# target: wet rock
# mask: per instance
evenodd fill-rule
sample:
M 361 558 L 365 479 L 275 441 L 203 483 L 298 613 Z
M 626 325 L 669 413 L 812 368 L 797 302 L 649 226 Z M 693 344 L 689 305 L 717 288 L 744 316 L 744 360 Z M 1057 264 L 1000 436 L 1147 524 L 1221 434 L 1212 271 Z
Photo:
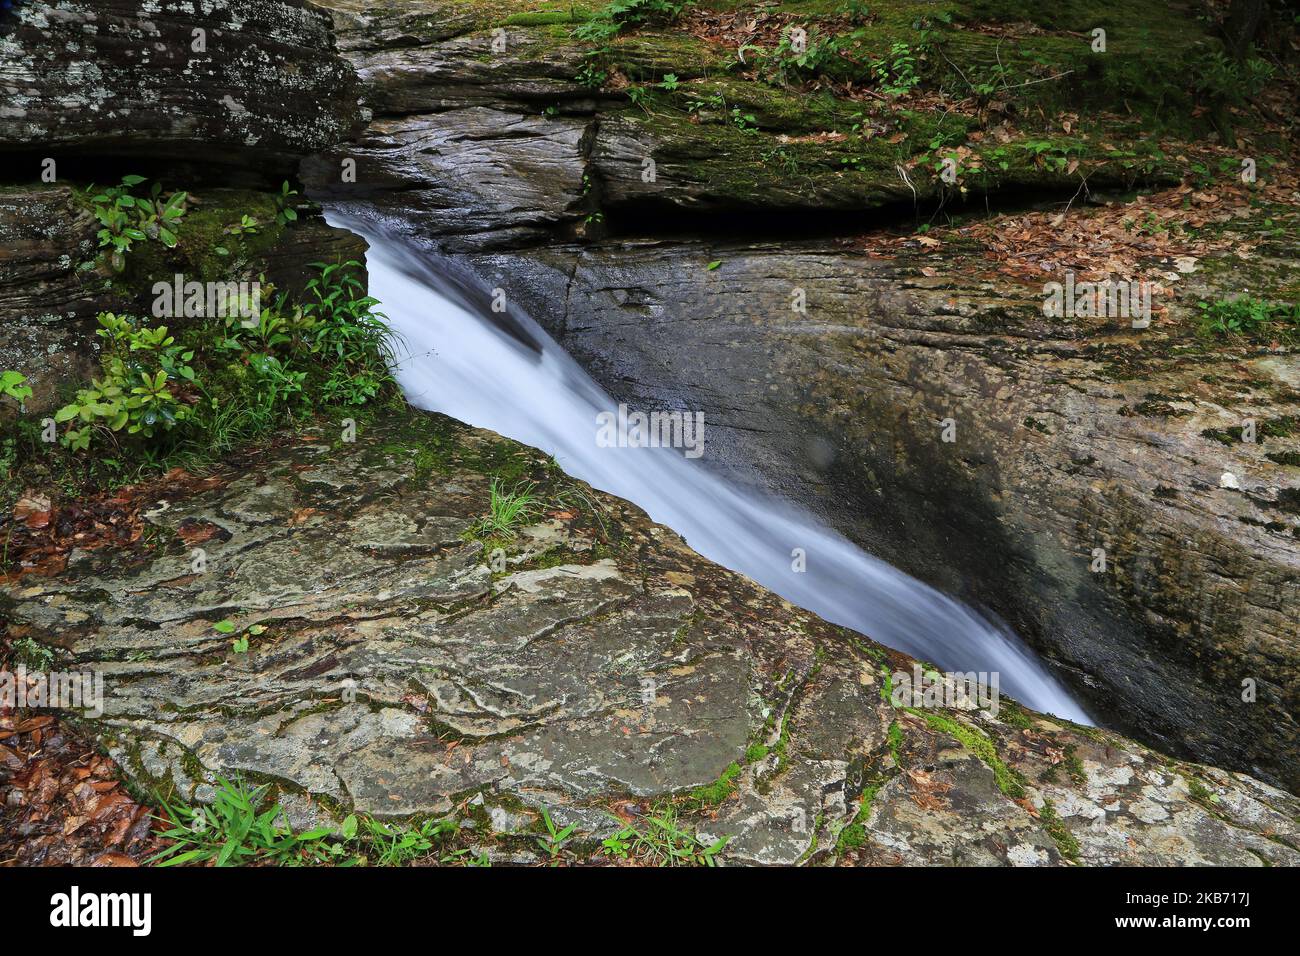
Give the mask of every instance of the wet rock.
M 489 462 L 507 454 L 528 463 L 545 501 L 571 481 L 547 470 L 543 455 L 441 418 L 412 414 L 361 427 L 356 443 L 287 442 L 208 491 L 167 494 L 147 519 L 163 530 L 211 522 L 228 534 L 207 539 L 206 572 L 192 574 L 190 549 L 178 539 L 149 551 L 88 551 L 57 578 L 24 577 L 11 590 L 11 632 L 55 647 L 61 669 L 102 671 L 106 690 L 103 716 L 78 718 L 139 783 L 195 800 L 209 799 L 217 774 L 270 782 L 303 826 L 354 811 L 385 818 L 454 814 L 498 862 L 528 862 L 539 852 L 531 835 L 542 809 L 579 827 L 573 853 L 595 853 L 620 820 L 675 805 L 680 826 L 707 844 L 726 838 L 722 862 L 1060 865 L 1066 863 L 1300 863 L 1296 798 L 1245 776 L 1170 760 L 1126 739 L 1022 711 L 1004 699 L 1000 715 L 896 709 L 881 691 L 884 671 L 910 668 L 911 661 L 806 613 L 696 555 L 626 502 L 586 489 L 589 506 L 546 519 L 501 543 L 509 558 L 502 572 L 473 530 L 489 503 Z M 432 477 L 410 478 L 412 461 L 423 446 L 440 450 Z M 223 618 L 250 637 L 245 654 L 212 625 Z
M 0 34 L 0 59 L 7 65 L 0 87 L 5 95 L 0 115 L 0 149 L 61 158 L 69 154 L 186 158 L 217 165 L 254 167 L 271 161 L 288 173 L 294 157 L 304 152 L 328 148 L 348 137 L 360 119 L 354 73 L 333 51 L 329 15 L 303 0 L 208 0 L 198 5 L 188 0 L 98 0 L 94 2 L 34 0 L 16 7 Z M 33 159 L 32 180 L 40 171 Z
M 1096 702 L 1099 713 L 1171 751 L 1254 772 L 1293 789 L 1300 786 L 1300 707 L 1295 619 L 1300 603 L 1299 525 L 1277 505 L 1293 471 L 1276 459 L 1300 446 L 1290 428 L 1300 408 L 1289 364 L 1271 357 L 1190 348 L 1177 321 L 1145 337 L 1125 328 L 1047 321 L 1029 296 L 960 279 L 980 264 L 960 257 L 948 266 L 953 276 L 936 284 L 907 259 L 876 261 L 834 242 L 759 244 L 643 240 L 458 257 L 460 271 L 502 283 L 511 301 L 540 320 L 616 399 L 641 408 L 703 409 L 709 430 L 707 461 L 741 483 L 755 481 L 809 506 L 874 553 L 934 584 L 997 611 Z M 1184 397 L 1185 415 L 1133 414 L 1152 394 Z M 1247 419 L 1274 423 L 1265 442 L 1220 441 Z M 806 312 L 791 309 L 794 289 L 804 290 Z M 943 441 L 943 423 L 950 419 L 955 442 Z M 1258 694 L 1243 700 L 1247 679 Z M 1240 488 L 1223 486 L 1225 470 Z
M 360 182 L 343 188 L 333 174 L 334 157 L 305 164 L 304 177 L 321 197 L 410 241 L 456 255 L 444 262 L 485 300 L 494 288 L 549 329 L 614 397 L 639 407 L 700 409 L 709 425 L 710 463 L 807 504 L 871 552 L 1003 616 L 1118 725 L 1180 755 L 1210 759 L 1300 788 L 1299 663 L 1294 628 L 1300 593 L 1299 527 L 1287 509 L 1295 436 L 1278 434 L 1273 449 L 1205 437 L 1253 417 L 1294 422 L 1300 393 L 1288 358 L 1207 353 L 1162 327 L 1149 337 L 1114 325 L 1047 322 L 1031 292 L 988 278 L 984 259 L 950 248 L 937 264 L 916 254 L 864 256 L 850 243 L 622 239 L 570 245 L 612 223 L 677 235 L 695 228 L 781 235 L 785 225 L 844 229 L 849 215 L 934 198 L 935 178 L 901 173 L 890 141 L 914 136 L 900 115 L 850 157 L 836 152 L 851 119 L 753 82 L 717 80 L 742 120 L 703 102 L 691 110 L 638 108 L 612 88 L 583 85 L 584 47 L 563 27 L 530 26 L 490 8 L 401 3 L 376 14 L 354 0 L 326 0 L 335 13 L 339 47 L 358 70 L 374 120 L 356 148 Z M 683 81 L 706 69 L 719 49 L 645 28 L 617 41 L 613 60 L 643 81 L 671 70 Z M 1005 192 L 1063 186 L 1045 165 L 1012 163 L 995 187 Z M 1189 288 L 1205 282 L 1203 269 L 1181 257 L 1159 267 Z M 1091 187 L 1131 175 L 1096 155 L 1087 161 Z M 1089 77 L 1066 97 L 1105 97 Z M 957 31 L 964 55 L 978 56 L 978 35 Z M 1242 373 L 1255 384 L 1247 394 L 1224 384 Z M 1008 155 L 1028 146 L 1003 129 Z M 941 423 L 952 420 L 956 442 L 941 441 Z M 1155 180 L 1186 170 L 1150 168 Z M 1177 44 L 1202 29 L 1189 20 Z M 1092 572 L 1099 549 L 1108 570 Z

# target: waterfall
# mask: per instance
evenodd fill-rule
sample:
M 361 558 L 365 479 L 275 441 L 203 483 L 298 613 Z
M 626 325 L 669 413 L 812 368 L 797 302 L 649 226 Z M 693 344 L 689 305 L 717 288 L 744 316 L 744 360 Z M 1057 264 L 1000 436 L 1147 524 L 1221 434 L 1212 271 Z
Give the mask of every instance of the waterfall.
M 822 617 L 952 672 L 997 672 L 1000 688 L 1031 708 L 1090 725 L 1089 715 L 1008 627 L 868 554 L 794 505 L 726 482 L 678 449 L 655 447 L 599 447 L 597 415 L 617 412 L 618 405 L 537 324 L 527 317 L 512 315 L 513 333 L 495 316 L 480 314 L 435 258 L 379 231 L 374 224 L 331 211 L 328 220 L 367 238 L 370 290 L 401 340 L 395 375 L 409 402 L 550 452 L 566 472 L 641 507 L 656 521 L 679 533 L 695 551 Z M 794 549 L 802 549 L 806 568 L 795 571 Z

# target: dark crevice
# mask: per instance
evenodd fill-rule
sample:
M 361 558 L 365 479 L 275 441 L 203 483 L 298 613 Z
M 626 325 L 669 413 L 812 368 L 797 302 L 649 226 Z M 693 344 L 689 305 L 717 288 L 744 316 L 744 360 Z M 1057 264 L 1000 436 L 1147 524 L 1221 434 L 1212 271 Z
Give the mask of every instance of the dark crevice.
M 1007 189 L 943 201 L 927 200 L 914 203 L 911 199 L 858 209 L 800 207 L 794 208 L 701 206 L 691 210 L 666 200 L 642 199 L 604 207 L 605 235 L 610 238 L 662 238 L 666 239 L 743 238 L 747 241 L 825 239 L 875 232 L 911 231 L 923 225 L 946 225 L 994 216 L 1099 204 L 1115 197 L 1116 192 L 1087 191 L 1076 186 Z M 1146 193 L 1171 183 L 1147 182 L 1133 191 Z

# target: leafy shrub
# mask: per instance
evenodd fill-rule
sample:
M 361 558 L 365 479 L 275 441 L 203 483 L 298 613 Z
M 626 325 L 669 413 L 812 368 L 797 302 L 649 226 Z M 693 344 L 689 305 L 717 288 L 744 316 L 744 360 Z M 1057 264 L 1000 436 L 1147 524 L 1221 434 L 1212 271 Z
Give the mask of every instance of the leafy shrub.
M 27 380 L 26 376 L 16 371 L 6 371 L 0 372 L 0 396 L 7 396 L 20 403 L 32 396 L 32 389 L 25 384 Z
M 907 93 L 920 83 L 918 71 L 919 56 L 917 50 L 904 41 L 894 42 L 886 56 L 865 57 L 861 48 L 866 36 L 865 30 L 857 29 L 846 34 L 835 36 L 808 35 L 801 49 L 796 49 L 790 32 L 784 33 L 775 50 L 769 53 L 755 47 L 745 47 L 744 50 L 758 50 L 770 80 L 782 83 L 824 75 L 838 79 L 871 80 L 884 93 L 895 96 Z
M 312 350 L 323 362 L 328 374 L 322 386 L 322 398 L 328 403 L 360 405 L 375 397 L 386 383 L 390 381 L 389 360 L 392 354 L 392 333 L 383 314 L 373 310 L 379 301 L 365 294 L 365 289 L 354 272 L 362 267 L 357 261 L 338 264 L 313 263 L 322 273 L 307 284 L 306 294 L 315 298 L 302 306 L 302 315 L 308 324 Z
M 900 41 L 892 43 L 889 56 L 872 60 L 872 71 L 882 92 L 891 95 L 903 95 L 919 84 L 920 78 L 917 73 L 917 56 L 909 44 Z
M 182 191 L 169 193 L 164 197 L 160 183 L 153 184 L 147 197 L 135 197 L 131 190 L 145 182 L 145 178 L 137 175 L 123 176 L 120 184 L 97 191 L 93 185 L 88 191 L 94 214 L 101 226 L 97 234 L 99 248 L 108 254 L 108 260 L 115 273 L 125 269 L 127 255 L 135 242 L 157 240 L 170 249 L 176 246 L 189 195 Z
M 100 375 L 55 413 L 55 422 L 67 426 L 59 441 L 73 452 L 85 451 L 98 441 L 108 440 L 120 451 L 128 442 L 145 460 L 185 449 L 219 454 L 313 408 L 314 404 L 360 406 L 378 397 L 392 381 L 389 369 L 391 331 L 356 275 L 357 262 L 334 264 L 315 263 L 321 273 L 306 285 L 309 301 L 293 307 L 282 294 L 253 319 L 235 316 L 187 327 L 174 334 L 165 326 L 151 327 L 139 318 L 102 312 L 97 333 L 105 343 Z M 18 379 L 5 378 L 17 393 L 23 387 Z
M 851 63 L 843 57 L 847 48 L 861 38 L 861 30 L 841 37 L 809 35 L 802 49 L 795 49 L 791 32 L 787 31 L 782 36 L 775 50 L 767 54 L 757 47 L 746 47 L 745 50 L 753 49 L 759 51 L 766 71 L 771 79 L 782 83 L 794 80 L 811 78 L 823 73 L 836 75 Z
M 1240 62 L 1228 56 L 1221 50 L 1212 50 L 1200 56 L 1193 65 L 1193 74 L 1196 78 L 1196 89 L 1217 102 L 1241 106 L 1261 91 L 1274 73 L 1274 67 L 1263 59 L 1252 57 Z
M 75 400 L 59 409 L 53 417 L 57 423 L 76 422 L 80 427 L 69 426 L 61 438 L 61 443 L 75 451 L 89 449 L 93 437 L 109 435 L 126 430 L 127 434 L 151 438 L 158 431 L 169 431 L 190 417 L 192 410 L 170 383 L 196 383 L 196 375 L 189 363 L 193 358 L 194 352 L 178 344 L 165 325 L 155 328 L 137 327 L 133 318 L 101 312 L 97 335 L 107 341 L 103 362 L 103 379 L 92 379 L 91 385 L 78 391 Z

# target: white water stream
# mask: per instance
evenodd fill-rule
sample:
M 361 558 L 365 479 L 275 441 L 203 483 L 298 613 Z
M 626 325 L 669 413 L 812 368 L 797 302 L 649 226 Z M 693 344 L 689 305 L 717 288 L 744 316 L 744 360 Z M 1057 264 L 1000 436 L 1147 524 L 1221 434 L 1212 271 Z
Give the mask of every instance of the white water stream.
M 565 471 L 643 508 L 654 520 L 675 530 L 699 553 L 829 620 L 953 672 L 999 672 L 999 689 L 1035 709 L 1090 724 L 1089 715 L 1010 629 L 868 554 L 802 510 L 774 498 L 732 486 L 675 449 L 597 447 L 597 413 L 616 411 L 617 405 L 538 325 L 518 316 L 541 353 L 502 331 L 497 324 L 457 303 L 463 300 L 439 272 L 439 263 L 376 231 L 372 224 L 330 213 L 329 220 L 367 238 L 370 290 L 401 340 L 397 378 L 409 401 L 552 453 Z M 792 551 L 799 547 L 806 553 L 806 571 L 792 570 Z

